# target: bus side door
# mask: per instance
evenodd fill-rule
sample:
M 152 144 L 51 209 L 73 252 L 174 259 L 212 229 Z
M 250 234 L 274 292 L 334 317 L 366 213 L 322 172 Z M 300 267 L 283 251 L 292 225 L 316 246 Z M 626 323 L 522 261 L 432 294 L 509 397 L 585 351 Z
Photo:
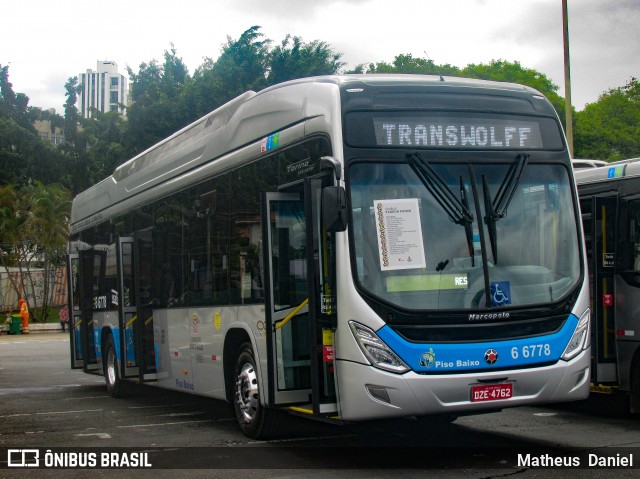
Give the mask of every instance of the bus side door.
M 585 233 L 590 276 L 591 301 L 593 320 L 592 342 L 593 356 L 593 382 L 603 384 L 616 382 L 618 378 L 617 371 L 617 356 L 614 285 L 617 259 L 616 244 L 617 196 L 595 196 L 581 200 L 581 206 Z
M 120 348 L 121 374 L 123 378 L 139 377 L 139 370 L 136 355 L 137 336 L 136 331 L 137 311 L 135 297 L 134 252 L 134 238 L 118 238 L 117 246 L 119 311 Z
M 78 301 L 81 318 L 79 332 L 80 345 L 82 358 L 82 366 L 85 372 L 92 373 L 98 372 L 98 366 L 96 356 L 93 313 L 96 299 L 99 293 L 99 282 L 101 277 L 104 277 L 104 270 L 106 266 L 106 252 L 91 250 L 81 250 L 79 253 L 79 265 L 78 288 L 79 294 Z
M 68 256 L 67 278 L 68 292 L 69 318 L 69 322 L 71 365 L 71 369 L 79 369 L 83 368 L 84 360 L 82 348 L 82 340 L 81 332 L 82 318 L 79 301 L 79 256 L 76 252 Z

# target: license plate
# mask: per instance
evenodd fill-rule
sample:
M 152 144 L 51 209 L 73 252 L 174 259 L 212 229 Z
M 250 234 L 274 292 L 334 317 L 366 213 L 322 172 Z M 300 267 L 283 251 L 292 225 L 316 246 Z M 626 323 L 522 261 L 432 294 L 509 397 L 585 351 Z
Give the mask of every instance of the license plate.
M 502 384 L 477 385 L 471 386 L 471 402 L 495 401 L 496 400 L 508 399 L 512 397 L 513 393 L 513 383 L 504 383 Z

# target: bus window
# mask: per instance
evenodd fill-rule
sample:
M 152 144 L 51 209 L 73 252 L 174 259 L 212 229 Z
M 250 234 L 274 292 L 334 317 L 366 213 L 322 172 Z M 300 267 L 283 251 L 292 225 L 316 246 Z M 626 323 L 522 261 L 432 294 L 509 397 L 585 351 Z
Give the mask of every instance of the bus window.
M 229 197 L 228 176 L 224 176 L 207 181 L 195 187 L 189 191 L 189 229 L 188 292 L 187 292 L 189 306 L 222 305 L 229 305 L 229 278 L 228 269 L 229 247 Z
M 153 271 L 152 296 L 155 304 L 162 308 L 176 306 L 188 306 L 187 299 L 183 294 L 185 284 L 186 256 L 184 241 L 187 222 L 186 207 L 186 194 L 180 193 L 157 203 L 154 212 L 154 226 L 152 234 L 153 254 Z

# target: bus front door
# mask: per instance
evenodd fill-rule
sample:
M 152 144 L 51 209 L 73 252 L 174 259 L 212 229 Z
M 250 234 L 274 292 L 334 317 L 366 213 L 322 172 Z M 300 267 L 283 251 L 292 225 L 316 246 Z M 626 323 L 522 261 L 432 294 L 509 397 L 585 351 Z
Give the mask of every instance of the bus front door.
M 307 249 L 305 204 L 300 195 L 285 193 L 266 193 L 264 205 L 264 235 L 266 293 L 268 370 L 269 374 L 269 402 L 270 406 L 308 402 L 311 392 L 311 369 L 309 336 L 310 332 L 309 303 L 309 280 L 307 268 Z
M 120 370 L 123 378 L 129 378 L 138 377 L 139 371 L 136 355 L 137 334 L 136 323 L 138 317 L 135 298 L 134 238 L 119 238 L 117 244 L 118 274 L 119 310 L 120 349 L 121 353 L 120 357 L 121 365 Z
M 266 264 L 266 292 L 268 365 L 270 386 L 268 396 L 270 405 L 296 405 L 291 411 L 302 415 L 333 416 L 337 410 L 333 370 L 333 336 L 336 320 L 335 283 L 335 252 L 333 236 L 324 230 L 320 217 L 322 188 L 331 183 L 331 176 L 324 175 L 306 179 L 299 193 L 266 193 L 264 220 L 266 227 L 264 241 Z
M 617 259 L 616 245 L 617 197 L 602 197 L 596 196 L 588 200 L 589 204 L 583 202 L 585 225 L 587 237 L 587 248 L 589 259 L 591 298 L 593 321 L 592 347 L 594 351 L 593 358 L 593 382 L 597 384 L 611 384 L 617 382 L 617 355 L 614 286 L 614 281 Z

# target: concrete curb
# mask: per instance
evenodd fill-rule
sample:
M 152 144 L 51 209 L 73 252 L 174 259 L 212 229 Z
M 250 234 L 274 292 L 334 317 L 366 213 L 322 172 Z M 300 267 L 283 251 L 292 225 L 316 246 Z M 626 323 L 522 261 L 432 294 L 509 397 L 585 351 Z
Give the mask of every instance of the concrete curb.
M 53 333 L 58 332 L 62 333 L 61 327 L 59 323 L 29 323 L 29 330 L 30 334 L 49 333 Z M 65 334 L 68 334 L 68 329 L 66 326 L 65 330 Z M 3 331 L 2 335 L 6 334 L 6 331 Z

